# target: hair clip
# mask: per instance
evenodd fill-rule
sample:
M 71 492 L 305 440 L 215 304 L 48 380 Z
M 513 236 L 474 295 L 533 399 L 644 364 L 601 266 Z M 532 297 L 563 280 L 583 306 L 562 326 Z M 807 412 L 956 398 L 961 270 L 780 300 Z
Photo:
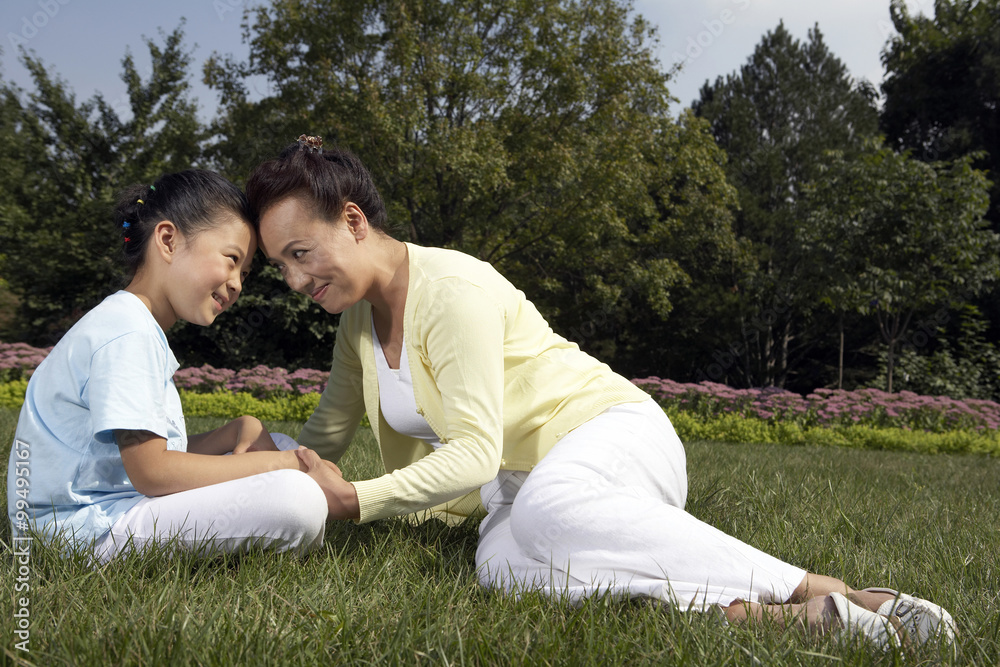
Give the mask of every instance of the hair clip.
M 124 242 L 127 243 L 131 240 L 130 237 L 124 237 Z
M 131 224 L 130 222 L 126 221 L 125 220 L 122 224 L 123 228 L 126 229 L 130 228 Z
M 323 143 L 322 137 L 303 134 L 299 136 L 298 140 L 299 147 L 308 152 L 321 152 Z
M 138 199 L 137 202 L 138 204 L 143 205 L 144 203 L 143 199 Z
M 150 189 L 153 191 L 156 191 L 156 189 L 154 185 L 150 185 Z

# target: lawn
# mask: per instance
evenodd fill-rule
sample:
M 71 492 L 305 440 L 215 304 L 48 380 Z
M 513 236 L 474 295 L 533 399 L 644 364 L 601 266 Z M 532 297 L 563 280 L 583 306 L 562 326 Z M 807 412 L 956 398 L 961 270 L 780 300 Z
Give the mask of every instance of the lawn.
M 576 608 L 533 595 L 515 599 L 486 592 L 476 584 L 473 562 L 477 533 L 474 522 L 452 530 L 435 523 L 414 527 L 396 519 L 363 525 L 330 524 L 324 550 L 302 559 L 265 552 L 203 560 L 157 552 L 128 557 L 94 570 L 80 557 L 64 558 L 36 544 L 30 559 L 30 591 L 14 593 L 14 575 L 0 580 L 8 611 L 2 615 L 5 661 L 37 665 L 294 664 L 675 664 L 679 665 L 924 664 L 1000 665 L 1000 459 L 982 456 L 872 451 L 827 447 L 689 442 L 689 510 L 698 517 L 784 559 L 811 570 L 843 578 L 853 586 L 888 585 L 938 601 L 954 614 L 961 634 L 956 655 L 932 646 L 907 655 L 879 655 L 860 643 L 767 627 L 737 628 L 722 625 L 712 614 L 688 614 L 644 601 L 593 599 Z M 379 474 L 379 459 L 370 433 L 364 431 L 341 464 L 349 479 Z M 15 612 L 26 594 L 30 613 L 30 654 L 15 650 Z M 0 451 L 6 461 L 16 419 L 14 410 L 0 410 Z M 0 521 L 0 557 L 15 574 L 8 524 Z M 197 417 L 188 421 L 192 433 L 214 427 L 222 421 Z M 280 423 L 270 427 L 296 435 L 300 423 Z

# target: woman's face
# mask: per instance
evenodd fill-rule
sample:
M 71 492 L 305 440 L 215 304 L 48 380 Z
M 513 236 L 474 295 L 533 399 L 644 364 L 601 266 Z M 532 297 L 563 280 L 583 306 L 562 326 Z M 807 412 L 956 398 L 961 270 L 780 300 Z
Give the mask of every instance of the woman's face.
M 371 269 L 360 246 L 364 234 L 359 235 L 344 216 L 333 222 L 326 221 L 298 198 L 287 198 L 267 209 L 260 221 L 260 245 L 271 264 L 280 270 L 284 279 L 291 289 L 310 297 L 329 313 L 339 313 L 364 298 L 372 279 Z

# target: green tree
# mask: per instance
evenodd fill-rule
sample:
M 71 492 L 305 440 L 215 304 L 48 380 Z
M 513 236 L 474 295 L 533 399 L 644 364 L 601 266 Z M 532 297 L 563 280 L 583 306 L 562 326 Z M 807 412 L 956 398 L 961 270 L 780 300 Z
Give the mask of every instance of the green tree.
M 578 341 L 605 358 L 636 365 L 659 343 L 631 329 L 630 313 L 641 312 L 660 322 L 668 316 L 678 291 L 686 290 L 699 257 L 685 256 L 679 246 L 718 253 L 733 252 L 729 207 L 734 199 L 720 168 L 721 157 L 699 120 L 670 117 L 667 78 L 651 53 L 652 29 L 621 0 L 281 0 L 247 12 L 245 28 L 252 54 L 246 63 L 216 56 L 205 66 L 206 80 L 221 93 L 223 112 L 214 128 L 213 159 L 227 172 L 239 176 L 305 131 L 354 150 L 371 169 L 402 236 L 417 243 L 457 248 L 494 264 L 531 297 L 562 332 L 576 331 Z M 244 82 L 253 76 L 267 78 L 269 95 L 254 101 Z M 694 241 L 672 247 L 671 242 L 696 233 L 708 235 L 702 245 Z M 678 169 L 683 162 L 697 168 L 688 176 Z
M 151 75 L 144 81 L 130 53 L 124 57 L 122 78 L 128 86 L 127 119 L 123 119 L 116 106 L 99 95 L 79 105 L 64 83 L 50 74 L 40 60 L 24 51 L 20 57 L 34 79 L 35 90 L 28 93 L 7 82 L 0 83 L 0 183 L 0 235 L 5 238 L 0 273 L 19 300 L 17 329 L 24 340 L 41 345 L 52 345 L 78 317 L 122 283 L 116 255 L 120 237 L 109 221 L 116 190 L 135 182 L 150 182 L 162 173 L 188 168 L 199 155 L 200 134 L 195 105 L 187 97 L 186 71 L 191 58 L 183 49 L 181 28 L 164 37 L 163 46 L 147 41 L 152 63 Z
M 781 23 L 765 35 L 745 65 L 738 71 L 704 86 L 693 110 L 710 123 L 713 135 L 728 155 L 727 176 L 738 191 L 740 209 L 734 226 L 737 236 L 748 244 L 752 266 L 735 280 L 739 300 L 738 329 L 730 335 L 735 341 L 726 352 L 727 364 L 719 364 L 729 383 L 784 386 L 819 340 L 826 325 L 813 317 L 819 292 L 830 276 L 811 279 L 815 260 L 807 255 L 795 234 L 805 214 L 802 188 L 814 178 L 824 150 L 857 151 L 863 139 L 877 131 L 877 115 L 873 104 L 874 92 L 867 82 L 854 82 L 841 62 L 828 49 L 817 26 L 809 32 L 807 42 L 798 42 Z
M 989 182 L 982 171 L 972 168 L 972 155 L 949 162 L 924 163 L 906 153 L 898 154 L 885 146 L 874 145 L 866 153 L 851 159 L 834 152 L 811 188 L 812 209 L 807 245 L 816 245 L 827 255 L 838 253 L 851 260 L 843 265 L 856 275 L 852 281 L 842 276 L 841 290 L 835 295 L 837 307 L 875 316 L 886 350 L 886 386 L 892 392 L 896 347 L 905 340 L 915 315 L 936 308 L 957 306 L 980 293 L 1000 276 L 1000 236 L 990 230 L 984 215 L 987 209 Z
M 884 103 L 880 125 L 894 148 L 911 150 L 917 158 L 927 160 L 948 160 L 981 151 L 974 165 L 992 174 L 991 207 L 987 215 L 996 229 L 1000 229 L 1000 158 L 1000 0 L 935 0 L 933 17 L 911 14 L 902 0 L 892 0 L 890 7 L 892 22 L 898 32 L 886 45 L 882 58 L 886 73 L 882 86 Z

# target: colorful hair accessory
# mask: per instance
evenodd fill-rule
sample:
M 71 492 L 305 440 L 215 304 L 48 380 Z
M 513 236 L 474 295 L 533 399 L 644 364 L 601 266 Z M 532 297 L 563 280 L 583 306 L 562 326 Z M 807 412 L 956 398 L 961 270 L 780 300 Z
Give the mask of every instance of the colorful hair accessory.
M 125 220 L 122 224 L 123 228 L 126 229 L 130 228 L 131 224 L 130 222 L 126 221 Z
M 322 138 L 323 137 L 301 134 L 297 140 L 300 147 L 308 152 L 321 152 L 323 143 Z
M 141 199 L 139 199 L 137 200 L 138 204 L 143 205 L 144 203 L 145 202 Z
M 156 189 L 154 185 L 150 185 L 150 189 L 153 191 L 157 190 Z
M 131 240 L 130 237 L 125 237 L 124 240 L 125 243 L 127 243 Z

